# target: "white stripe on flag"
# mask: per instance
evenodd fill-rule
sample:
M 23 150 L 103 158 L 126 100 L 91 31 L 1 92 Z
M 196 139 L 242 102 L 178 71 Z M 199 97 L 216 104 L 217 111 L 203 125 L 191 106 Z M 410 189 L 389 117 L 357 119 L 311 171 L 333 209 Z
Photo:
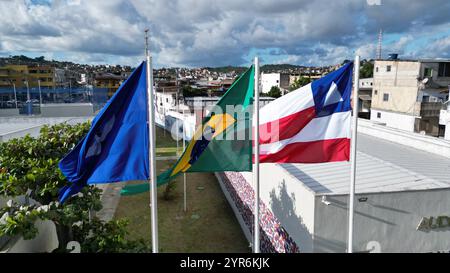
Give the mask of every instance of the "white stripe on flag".
M 296 135 L 291 138 L 272 143 L 260 145 L 260 154 L 273 154 L 280 151 L 289 144 L 300 142 L 308 142 L 344 138 L 350 138 L 350 133 L 351 112 L 342 112 L 323 117 L 313 119 L 307 126 Z
M 306 109 L 314 106 L 314 102 L 311 84 L 308 84 L 277 99 L 260 109 L 260 125 L 291 115 Z

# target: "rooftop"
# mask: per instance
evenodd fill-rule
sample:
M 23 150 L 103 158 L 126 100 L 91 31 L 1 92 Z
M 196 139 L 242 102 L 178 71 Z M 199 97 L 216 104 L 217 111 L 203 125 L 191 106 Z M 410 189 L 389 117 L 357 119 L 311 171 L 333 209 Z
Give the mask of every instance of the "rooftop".
M 356 193 L 368 193 L 391 192 L 450 188 L 450 159 L 437 155 L 367 135 L 358 133 L 358 146 L 356 180 Z M 279 166 L 295 177 L 317 195 L 337 195 L 349 193 L 350 170 L 350 162 L 334 162 L 319 164 L 280 164 Z
M 450 62 L 450 59 L 437 58 L 435 59 L 400 59 L 402 58 L 392 59 L 387 58 L 385 59 L 377 59 L 374 61 L 385 61 L 392 62 L 396 61 L 403 62 L 414 62 L 429 63 L 446 62 Z

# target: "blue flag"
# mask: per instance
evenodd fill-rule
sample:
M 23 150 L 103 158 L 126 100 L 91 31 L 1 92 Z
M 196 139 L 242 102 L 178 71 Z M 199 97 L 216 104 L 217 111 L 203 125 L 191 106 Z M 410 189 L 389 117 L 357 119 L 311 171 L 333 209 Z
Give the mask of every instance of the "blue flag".
M 149 165 L 148 158 L 149 150 L 147 99 L 146 89 L 147 84 L 146 75 L 146 63 L 142 62 L 122 85 L 94 119 L 90 130 L 77 146 L 63 158 L 59 164 L 61 171 L 71 184 L 62 188 L 59 193 L 59 199 L 62 203 L 69 197 L 77 193 L 85 186 L 89 184 L 117 182 L 136 180 L 149 180 Z

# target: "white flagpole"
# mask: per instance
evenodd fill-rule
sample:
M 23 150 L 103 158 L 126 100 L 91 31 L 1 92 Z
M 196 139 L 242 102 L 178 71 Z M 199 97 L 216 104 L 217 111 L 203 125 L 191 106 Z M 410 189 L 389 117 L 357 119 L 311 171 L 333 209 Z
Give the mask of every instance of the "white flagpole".
M 259 217 L 259 151 L 260 153 L 259 144 L 259 61 L 258 57 L 255 57 L 254 62 L 255 69 L 254 80 L 254 88 L 255 92 L 254 97 L 254 108 L 255 132 L 254 136 L 255 144 L 255 148 L 254 158 L 255 156 L 253 172 L 254 188 L 255 203 L 254 214 L 254 253 L 260 253 L 260 240 Z
M 353 239 L 354 217 L 354 208 L 355 190 L 356 168 L 357 129 L 359 99 L 358 95 L 359 93 L 359 80 L 360 60 L 360 56 L 356 55 L 354 63 L 354 81 L 353 104 L 352 131 L 351 146 L 351 168 L 349 206 L 349 213 L 348 236 L 348 245 L 347 249 L 348 253 L 353 253 Z
M 148 29 L 146 29 L 145 32 L 147 71 L 147 93 L 149 112 L 148 110 L 149 130 L 149 147 L 150 181 L 149 180 L 151 191 L 150 190 L 151 208 L 151 220 L 152 242 L 152 253 L 159 253 L 158 240 L 158 227 L 157 204 L 157 181 L 156 174 L 155 135 L 155 122 L 153 85 L 153 75 L 152 58 L 149 53 L 148 40 Z
M 184 194 L 184 212 L 188 211 L 187 210 L 187 193 L 186 178 L 186 174 L 184 171 L 183 176 Z M 183 132 L 182 136 L 183 144 L 183 151 L 185 151 L 186 147 L 185 141 L 184 137 L 185 137 L 185 117 L 185 112 L 183 108 Z

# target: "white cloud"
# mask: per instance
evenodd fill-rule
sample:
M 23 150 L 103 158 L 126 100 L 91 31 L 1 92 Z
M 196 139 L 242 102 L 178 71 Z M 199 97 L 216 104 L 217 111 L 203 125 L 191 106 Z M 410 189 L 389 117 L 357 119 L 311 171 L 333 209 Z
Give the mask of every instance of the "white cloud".
M 376 35 L 379 27 L 383 27 L 387 33 L 393 33 L 402 38 L 388 45 L 394 51 L 404 52 L 414 40 L 416 33 L 425 28 L 436 28 L 450 22 L 448 15 L 450 2 L 446 0 L 436 0 L 435 6 L 440 6 L 425 13 L 423 9 L 428 7 L 428 3 L 418 0 L 383 1 L 382 6 L 370 6 L 363 0 L 347 0 L 337 1 L 319 0 L 315 1 L 301 0 L 251 0 L 247 1 L 233 0 L 224 1 L 214 0 L 49 0 L 47 4 L 35 4 L 27 0 L 0 0 L 0 53 L 15 52 L 64 52 L 67 59 L 73 56 L 89 62 L 134 63 L 143 55 L 143 30 L 149 26 L 151 30 L 151 46 L 157 65 L 184 65 L 188 66 L 242 64 L 249 61 L 245 59 L 252 50 L 277 49 L 281 54 L 265 57 L 276 62 L 286 61 L 296 63 L 315 64 L 338 63 L 357 52 L 364 58 L 375 57 Z

